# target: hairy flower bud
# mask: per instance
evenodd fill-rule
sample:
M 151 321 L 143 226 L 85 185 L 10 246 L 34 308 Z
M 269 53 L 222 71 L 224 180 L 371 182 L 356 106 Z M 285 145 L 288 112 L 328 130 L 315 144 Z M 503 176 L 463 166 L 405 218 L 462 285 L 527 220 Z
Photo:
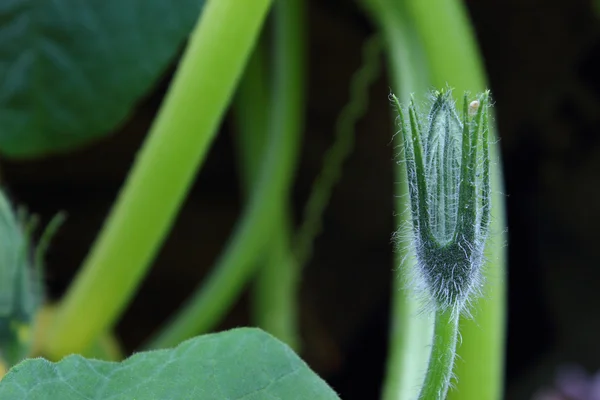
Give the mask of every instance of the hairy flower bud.
M 489 229 L 490 213 L 490 192 L 488 115 L 489 92 L 482 93 L 470 104 L 465 94 L 462 115 L 457 114 L 450 90 L 434 92 L 434 100 L 427 120 L 426 135 L 413 101 L 409 105 L 406 118 L 397 98 L 392 95 L 399 111 L 410 198 L 415 251 L 417 258 L 417 273 L 438 309 L 460 312 L 480 283 L 484 248 Z

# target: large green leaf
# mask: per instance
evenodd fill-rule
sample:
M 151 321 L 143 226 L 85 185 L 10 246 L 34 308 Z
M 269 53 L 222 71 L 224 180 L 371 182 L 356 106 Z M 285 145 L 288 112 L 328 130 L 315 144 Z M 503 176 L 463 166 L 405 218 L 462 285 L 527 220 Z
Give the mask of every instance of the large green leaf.
M 0 151 L 9 156 L 28 157 L 70 149 L 107 134 L 125 119 L 138 99 L 146 93 L 172 60 L 189 33 L 205 0 L 36 0 L 1 0 L 0 5 Z
M 70 356 L 55 364 L 43 359 L 34 359 L 25 361 L 12 368 L 0 384 L 0 400 L 106 400 L 238 400 L 280 399 L 285 400 L 318 400 L 339 399 L 332 389 L 321 379 L 286 345 L 260 330 L 252 328 L 243 328 L 216 334 L 204 335 L 183 343 L 174 349 L 139 353 L 120 363 L 92 360 L 76 355 Z

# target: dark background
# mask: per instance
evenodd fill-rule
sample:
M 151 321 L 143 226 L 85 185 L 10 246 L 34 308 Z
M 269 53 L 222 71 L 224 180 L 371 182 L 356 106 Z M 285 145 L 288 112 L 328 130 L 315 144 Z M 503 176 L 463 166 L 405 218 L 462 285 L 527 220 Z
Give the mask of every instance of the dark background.
M 506 380 L 506 399 L 530 399 L 536 388 L 552 384 L 557 367 L 577 363 L 593 373 L 600 368 L 600 257 L 599 246 L 600 212 L 600 17 L 586 0 L 536 0 L 484 1 L 471 0 L 467 2 L 485 60 L 496 108 L 505 173 L 509 237 L 509 305 Z M 346 399 L 376 399 L 382 379 L 386 348 L 390 290 L 394 263 L 390 236 L 395 228 L 393 213 L 393 151 L 389 143 L 393 132 L 389 124 L 388 83 L 385 70 L 372 88 L 369 112 L 356 126 L 356 146 L 324 217 L 324 231 L 316 243 L 314 257 L 304 272 L 301 297 L 303 356 Z M 32 162 L 2 161 L 1 170 L 13 198 L 48 219 L 59 209 L 66 210 L 70 216 L 47 256 L 49 295 L 56 299 L 64 291 L 95 237 L 169 84 L 170 71 L 121 129 L 112 136 L 74 154 Z M 232 142 L 231 118 L 227 118 L 172 233 L 146 281 L 117 329 L 127 350 L 133 349 L 178 306 L 212 265 L 242 208 Z M 360 63 L 362 42 L 372 33 L 372 27 L 353 2 L 345 0 L 312 0 L 309 9 L 309 79 L 306 126 L 301 163 L 294 191 L 294 204 L 298 219 L 314 178 L 321 167 L 323 153 L 331 143 L 335 120 L 348 98 L 348 82 Z M 248 294 L 242 297 L 220 328 L 248 324 Z

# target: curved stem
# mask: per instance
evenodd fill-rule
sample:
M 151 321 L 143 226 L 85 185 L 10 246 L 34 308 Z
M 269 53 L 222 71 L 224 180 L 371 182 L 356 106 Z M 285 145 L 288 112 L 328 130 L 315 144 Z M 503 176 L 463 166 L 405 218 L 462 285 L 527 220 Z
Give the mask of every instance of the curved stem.
M 422 384 L 430 353 L 430 341 L 433 330 L 432 317 L 422 311 L 422 307 L 406 285 L 406 276 L 410 276 L 415 260 L 411 242 L 406 235 L 398 235 L 397 252 L 395 259 L 399 276 L 393 276 L 391 289 L 392 305 L 390 320 L 389 346 L 386 370 L 382 391 L 382 400 L 411 400 L 417 397 Z M 363 0 L 364 5 L 378 26 L 384 38 L 394 92 L 398 94 L 402 103 L 409 103 L 411 93 L 425 93 L 428 89 L 429 79 L 422 49 L 413 26 L 407 17 L 403 2 L 392 0 Z M 400 231 L 411 218 L 405 163 L 397 162 L 395 172 L 397 183 L 395 187 L 397 221 Z M 397 148 L 402 145 L 401 135 L 396 135 L 394 142 Z
M 434 334 L 432 345 L 431 355 L 424 383 L 419 396 L 419 400 L 445 400 L 452 376 L 452 372 L 456 350 L 456 346 L 458 335 L 458 314 L 450 312 L 436 311 Z
M 97 336 L 111 327 L 119 317 L 132 297 L 165 238 L 216 133 L 219 124 L 268 11 L 271 0 L 259 0 L 241 3 L 237 0 L 208 1 L 192 35 L 168 94 L 110 215 L 82 268 L 61 304 L 53 327 L 43 349 L 45 355 L 56 359 L 73 352 L 83 352 Z
M 289 189 L 279 210 L 274 229 L 263 266 L 258 274 L 253 293 L 253 317 L 258 326 L 269 332 L 292 347 L 298 350 L 300 343 L 298 321 L 298 305 L 300 266 L 297 262 L 291 249 L 292 223 L 289 194 Z M 276 69 L 273 110 L 270 129 L 282 135 L 300 138 L 303 127 L 305 89 L 305 51 L 304 47 L 305 7 L 303 0 L 282 0 L 276 5 L 275 36 L 274 54 Z M 298 144 L 293 158 L 296 160 L 300 149 Z M 288 118 L 297 123 L 289 124 Z M 276 102 L 282 103 L 280 110 Z M 285 113 L 277 116 L 278 112 Z
M 290 241 L 292 232 L 291 213 L 286 204 L 280 216 L 275 217 L 276 224 L 269 243 L 264 252 L 256 262 L 261 265 L 252 294 L 252 316 L 255 324 L 295 349 L 299 348 L 298 307 L 297 301 L 299 280 L 299 271 L 291 250 Z M 270 110 L 268 73 L 265 58 L 265 46 L 258 46 L 250 61 L 238 91 L 235 104 L 236 133 L 235 140 L 239 162 L 239 172 L 242 178 L 242 187 L 248 198 L 252 197 L 252 191 L 256 186 L 257 177 L 266 149 L 266 143 L 268 138 Z M 299 93 L 287 93 L 291 96 L 297 96 Z M 301 77 L 290 76 L 290 79 L 300 79 Z M 279 28 L 294 28 L 293 25 Z M 287 70 L 293 73 L 296 69 Z M 275 56 L 281 56 L 280 52 Z
M 298 140 L 302 118 L 303 92 L 300 78 L 303 67 L 301 45 L 300 1 L 292 2 L 288 0 L 276 3 L 276 47 L 278 54 L 275 67 L 275 82 L 268 143 L 256 185 L 244 216 L 235 231 L 226 249 L 209 276 L 166 327 L 148 343 L 148 348 L 159 348 L 172 346 L 190 337 L 207 331 L 214 327 L 223 314 L 231 305 L 255 270 L 258 258 L 274 232 L 278 218 L 283 212 L 282 208 L 287 200 L 296 164 Z

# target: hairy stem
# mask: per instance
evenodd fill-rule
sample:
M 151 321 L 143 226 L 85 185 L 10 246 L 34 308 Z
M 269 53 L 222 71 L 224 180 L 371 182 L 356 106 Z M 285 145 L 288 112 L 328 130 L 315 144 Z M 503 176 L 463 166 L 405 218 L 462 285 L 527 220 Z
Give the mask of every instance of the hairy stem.
M 458 335 L 458 314 L 447 311 L 436 311 L 435 324 L 431 355 L 424 383 L 419 396 L 419 400 L 445 400 L 452 376 L 452 372 L 456 350 L 456 346 Z
M 73 352 L 83 352 L 97 336 L 111 327 L 119 317 L 134 294 L 169 231 L 197 171 L 204 159 L 270 6 L 271 0 L 259 0 L 241 3 L 237 0 L 208 1 L 192 35 L 169 92 L 106 223 L 83 266 L 59 307 L 55 322 L 43 349 L 47 356 L 56 359 Z

